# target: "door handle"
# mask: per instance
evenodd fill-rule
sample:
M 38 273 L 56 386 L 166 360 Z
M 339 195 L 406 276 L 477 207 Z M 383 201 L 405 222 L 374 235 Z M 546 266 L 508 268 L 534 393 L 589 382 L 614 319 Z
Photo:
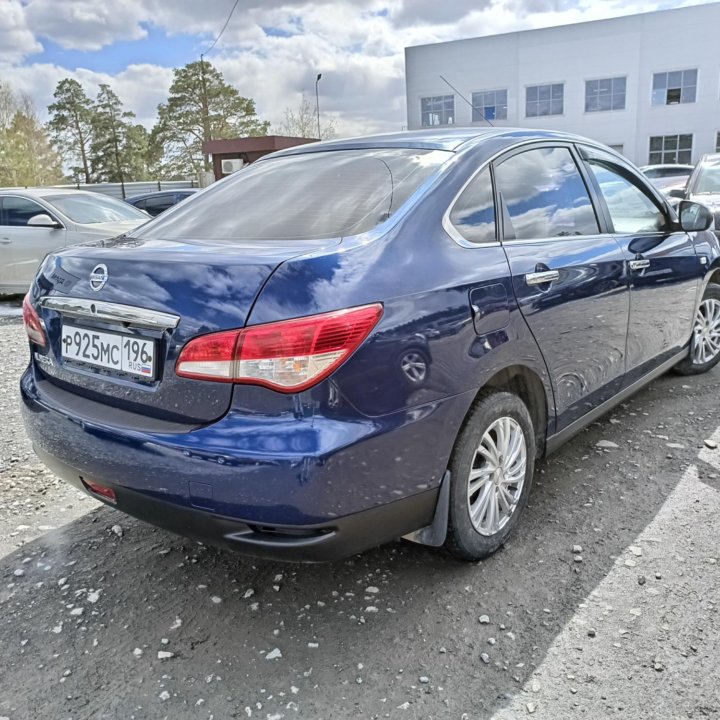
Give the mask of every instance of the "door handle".
M 560 278 L 560 273 L 556 270 L 550 270 L 546 271 L 530 273 L 525 275 L 526 284 L 532 286 L 545 284 L 553 282 Z
M 13 241 L 9 238 L 5 237 L 1 238 L 0 239 L 0 244 L 11 244 L 12 242 Z
M 647 269 L 650 265 L 650 259 L 638 259 L 629 261 L 629 268 L 634 271 Z

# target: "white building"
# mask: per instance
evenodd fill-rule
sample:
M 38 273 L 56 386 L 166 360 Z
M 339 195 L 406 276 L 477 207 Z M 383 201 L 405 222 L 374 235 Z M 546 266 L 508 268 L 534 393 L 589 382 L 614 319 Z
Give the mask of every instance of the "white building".
M 408 129 L 430 126 L 485 126 L 484 116 L 495 126 L 533 127 L 578 133 L 612 146 L 638 164 L 669 162 L 697 162 L 704 153 L 720 151 L 720 3 L 709 4 L 598 21 L 406 48 L 405 55 Z

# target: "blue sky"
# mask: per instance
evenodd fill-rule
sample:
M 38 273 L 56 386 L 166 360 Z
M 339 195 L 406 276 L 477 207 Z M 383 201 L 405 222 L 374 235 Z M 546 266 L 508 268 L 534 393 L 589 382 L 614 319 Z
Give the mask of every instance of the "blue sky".
M 67 49 L 51 39 L 41 37 L 42 51 L 28 57 L 28 63 L 48 63 L 72 70 L 83 68 L 100 73 L 116 74 L 126 69 L 129 64 L 151 64 L 170 67 L 181 66 L 196 59 L 200 48 L 205 49 L 199 35 L 180 33 L 169 36 L 163 28 L 147 23 L 140 24 L 147 31 L 147 37 L 135 40 L 118 40 L 98 50 Z
M 207 57 L 242 94 L 255 99 L 259 116 L 276 124 L 282 121 L 286 109 L 298 107 L 304 93 L 313 99 L 316 73 L 324 73 L 319 86 L 321 109 L 334 121 L 340 135 L 400 129 L 405 124 L 404 53 L 405 46 L 597 19 L 700 3 L 704 0 L 282 0 L 241 0 L 221 40 Z M 92 96 L 100 83 L 109 83 L 142 124 L 153 125 L 157 104 L 165 100 L 174 68 L 197 59 L 210 45 L 227 18 L 235 0 L 0 0 L 3 21 L 0 25 L 0 79 L 32 97 L 42 117 L 58 81 L 69 76 L 78 79 Z

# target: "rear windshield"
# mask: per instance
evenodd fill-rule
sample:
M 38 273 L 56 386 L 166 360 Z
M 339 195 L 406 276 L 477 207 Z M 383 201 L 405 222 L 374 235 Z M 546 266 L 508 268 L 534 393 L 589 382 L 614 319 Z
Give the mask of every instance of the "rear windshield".
M 278 240 L 335 238 L 369 231 L 395 213 L 415 190 L 450 157 L 451 153 L 443 151 L 398 148 L 318 152 L 264 160 L 238 172 L 185 203 L 179 204 L 138 231 L 145 238 L 196 240 Z
M 141 221 L 148 219 L 148 215 L 142 212 L 133 206 L 119 200 L 96 193 L 78 193 L 53 196 L 45 196 L 44 199 L 73 221 L 80 224 L 90 224 L 126 221 L 130 220 Z
M 679 166 L 672 166 L 668 167 L 661 167 L 651 168 L 644 170 L 644 174 L 649 178 L 653 179 L 656 178 L 679 177 L 689 176 L 692 172 L 692 168 L 687 168 Z

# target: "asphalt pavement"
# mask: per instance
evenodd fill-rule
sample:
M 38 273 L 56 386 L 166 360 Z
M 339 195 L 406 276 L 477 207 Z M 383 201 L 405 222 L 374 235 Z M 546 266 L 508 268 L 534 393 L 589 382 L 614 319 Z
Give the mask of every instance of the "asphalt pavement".
M 720 718 L 718 583 L 720 485 L 719 368 L 702 378 L 663 377 L 540 464 L 525 517 L 503 551 L 479 564 L 459 564 L 440 552 L 400 540 L 340 563 L 310 566 L 261 561 L 199 545 L 128 518 L 65 486 L 37 462 L 20 424 L 17 383 L 28 353 L 18 318 L 0 316 L 0 408 L 3 437 L 0 458 L 0 720 L 152 718 L 222 720 L 229 718 L 341 720 L 345 718 L 455 719 L 576 718 Z

